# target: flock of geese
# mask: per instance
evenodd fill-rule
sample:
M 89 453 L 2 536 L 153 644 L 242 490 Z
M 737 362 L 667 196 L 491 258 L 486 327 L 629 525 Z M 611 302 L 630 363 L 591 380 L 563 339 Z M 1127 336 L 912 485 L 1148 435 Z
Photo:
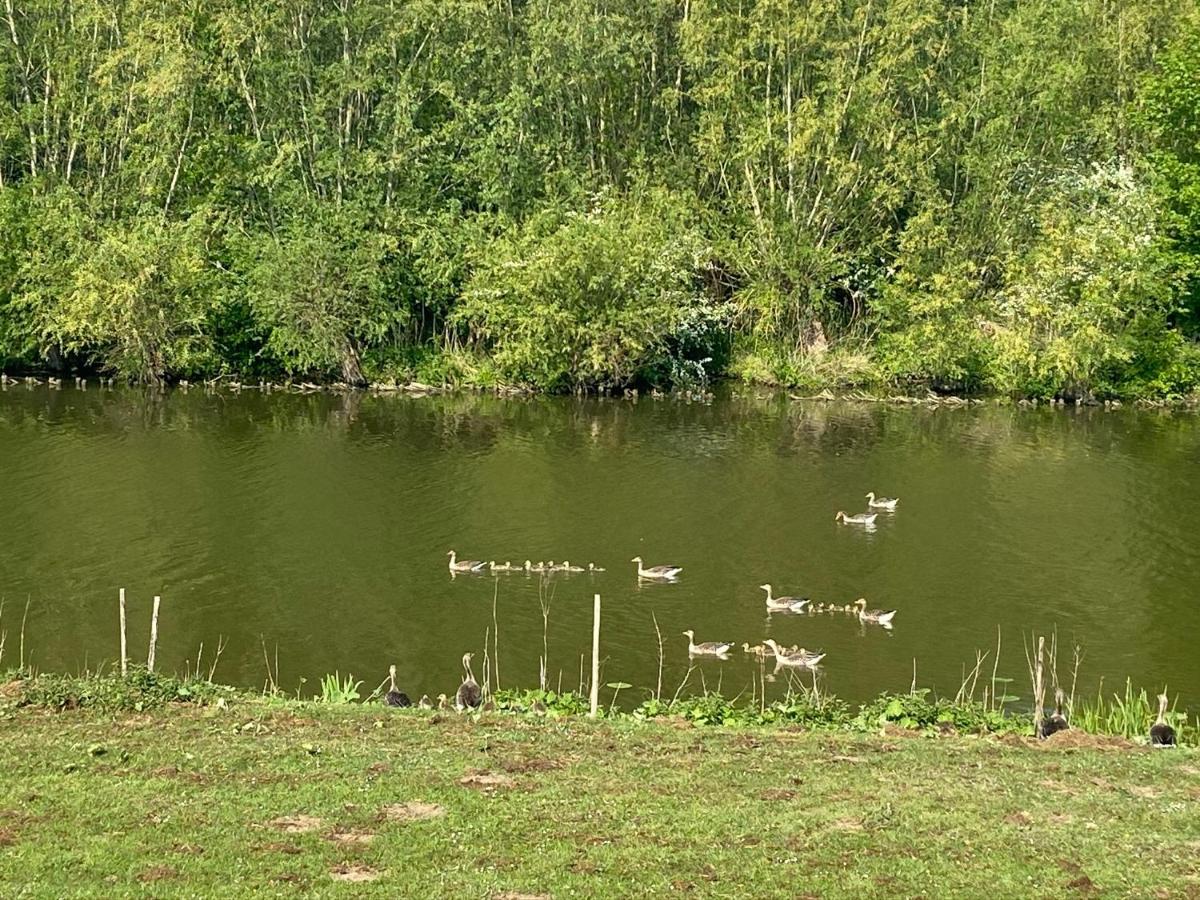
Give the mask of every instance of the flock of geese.
M 765 602 L 768 613 L 844 613 L 856 617 L 860 622 L 876 624 L 890 629 L 897 611 L 868 608 L 866 599 L 861 597 L 851 604 L 813 604 L 807 596 L 774 596 L 772 584 L 764 583 L 758 588 L 766 593 Z M 592 563 L 585 567 L 571 565 L 568 561 L 543 563 L 526 560 L 523 566 L 477 560 L 459 560 L 455 550 L 448 551 L 450 574 L 479 574 L 485 572 L 570 573 L 606 571 Z M 762 661 L 774 657 L 775 668 L 817 669 L 827 654 L 797 646 L 784 647 L 768 637 L 757 646 L 742 642 L 742 650 Z M 459 711 L 487 710 L 493 701 L 482 702 L 482 691 L 471 670 L 472 653 L 462 657 L 464 678 L 455 695 L 452 706 Z M 873 528 L 880 511 L 895 513 L 900 499 L 879 497 L 869 491 L 866 495 L 868 511 L 853 515 L 838 510 L 835 523 Z M 681 632 L 687 638 L 689 657 L 709 657 L 726 660 L 734 644 L 726 641 L 696 641 L 693 628 Z M 1176 733 L 1166 720 L 1168 697 L 1164 692 L 1158 696 L 1159 712 L 1149 734 L 1151 746 L 1159 747 L 1175 746 Z M 683 567 L 676 565 L 646 565 L 639 555 L 630 560 L 636 564 L 637 579 L 668 583 L 676 581 Z M 1057 689 L 1055 711 L 1043 719 L 1038 728 L 1038 736 L 1044 738 L 1070 727 L 1063 710 L 1065 699 L 1062 691 Z M 395 669 L 392 665 L 390 672 L 390 688 L 384 700 L 389 706 L 411 706 L 409 698 L 395 686 Z M 450 709 L 451 701 L 444 693 L 437 697 L 437 709 Z M 430 710 L 435 705 L 426 694 L 416 706 Z M 541 715 L 546 711 L 541 701 L 535 701 L 530 711 Z
M 481 574 L 485 572 L 566 573 L 601 573 L 607 570 L 590 562 L 586 567 L 571 564 L 567 559 L 559 563 L 554 561 L 534 563 L 527 559 L 523 565 L 514 564 L 509 561 L 498 563 L 494 561 L 466 560 L 457 560 L 456 551 L 452 550 L 447 553 L 449 557 L 449 569 L 452 575 L 459 574 Z

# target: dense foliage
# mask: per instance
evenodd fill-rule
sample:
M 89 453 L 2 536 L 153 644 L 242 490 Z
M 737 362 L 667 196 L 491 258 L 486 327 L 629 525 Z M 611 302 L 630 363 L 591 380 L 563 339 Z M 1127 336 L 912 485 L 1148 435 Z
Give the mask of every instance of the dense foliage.
M 1194 391 L 1200 376 L 1200 27 L 1192 0 L 590 0 L 586 3 L 473 0 L 281 0 L 252 4 L 215 0 L 3 0 L 0 28 L 0 362 L 13 368 L 101 368 L 139 381 L 217 375 L 363 380 L 410 377 L 567 390 L 689 382 L 720 372 L 789 383 L 887 383 L 1046 396 L 1169 395 Z

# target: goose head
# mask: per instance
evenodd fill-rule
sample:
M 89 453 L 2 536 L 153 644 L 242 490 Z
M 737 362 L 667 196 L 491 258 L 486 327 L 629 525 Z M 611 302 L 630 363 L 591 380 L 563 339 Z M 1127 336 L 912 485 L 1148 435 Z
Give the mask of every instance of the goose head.
M 690 640 L 694 639 L 694 630 L 689 629 L 682 632 L 683 635 L 687 636 Z
M 763 590 L 770 594 L 772 587 L 770 584 L 765 583 L 761 585 L 760 584 L 759 589 Z
M 866 493 L 865 497 L 869 501 L 874 501 L 876 496 L 873 491 Z
M 865 610 L 866 604 L 867 602 L 865 598 L 860 597 L 851 605 L 857 607 L 861 610 Z
M 835 516 L 835 522 L 843 520 L 847 517 L 845 511 L 838 511 Z
M 631 561 L 639 564 L 643 562 L 642 558 L 640 556 L 636 556 L 629 561 Z

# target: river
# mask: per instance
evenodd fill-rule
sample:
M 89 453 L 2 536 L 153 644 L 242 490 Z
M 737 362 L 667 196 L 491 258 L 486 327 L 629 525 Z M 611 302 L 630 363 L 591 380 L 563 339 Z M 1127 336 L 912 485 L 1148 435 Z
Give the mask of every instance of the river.
M 728 388 L 710 402 L 658 399 L 503 398 L 477 395 L 396 396 L 100 389 L 10 386 L 0 394 L 0 587 L 5 666 L 16 666 L 26 601 L 25 656 L 41 670 L 71 670 L 111 663 L 118 656 L 118 587 L 127 588 L 132 653 L 143 660 L 153 595 L 162 595 L 158 666 L 183 672 L 204 642 L 205 670 L 220 639 L 227 642 L 215 678 L 254 688 L 265 682 L 264 644 L 285 690 L 311 696 L 324 673 L 352 673 L 372 689 L 396 663 L 401 687 L 414 697 L 455 690 L 463 652 L 474 651 L 478 678 L 495 602 L 501 686 L 537 686 L 546 602 L 549 684 L 578 688 L 581 655 L 590 649 L 593 593 L 603 596 L 603 680 L 629 682 L 632 701 L 659 682 L 656 622 L 664 640 L 663 691 L 672 694 L 690 669 L 683 630 L 740 645 L 726 660 L 698 660 L 684 690 L 748 691 L 757 667 L 739 648 L 767 637 L 827 652 L 819 683 L 851 701 L 916 683 L 953 696 L 980 649 L 992 653 L 1001 634 L 999 674 L 1015 679 L 1008 692 L 1029 703 L 1023 635 L 1058 632 L 1061 677 L 1071 681 L 1073 647 L 1080 646 L 1079 691 L 1168 685 L 1186 706 L 1200 700 L 1200 555 L 1193 550 L 1200 523 L 1200 417 L 1186 413 L 1100 408 L 1030 409 L 984 404 L 951 409 L 792 401 L 781 395 Z M 873 607 L 899 610 L 891 631 L 840 613 L 766 615 L 763 584 L 840 607 L 863 595 Z M 446 554 L 452 548 L 463 558 L 601 565 L 600 574 L 450 576 Z M 868 489 L 901 501 L 870 530 L 834 523 L 836 511 L 862 512 Z M 684 567 L 675 584 L 639 583 L 632 557 Z

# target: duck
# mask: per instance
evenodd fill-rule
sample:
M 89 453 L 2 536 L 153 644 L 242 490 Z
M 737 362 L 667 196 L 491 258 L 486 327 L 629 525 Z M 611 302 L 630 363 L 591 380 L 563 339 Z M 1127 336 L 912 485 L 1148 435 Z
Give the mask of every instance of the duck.
M 900 498 L 877 498 L 873 491 L 865 495 L 868 502 L 868 508 L 881 509 L 891 511 L 895 510 Z
M 1055 710 L 1053 714 L 1043 719 L 1039 726 L 1038 737 L 1045 739 L 1058 732 L 1069 729 L 1069 724 L 1066 717 L 1063 713 L 1064 695 L 1061 689 L 1055 689 Z
M 868 610 L 866 607 L 867 602 L 865 598 L 860 598 L 853 604 L 857 609 L 857 614 L 860 621 L 877 623 L 883 625 L 889 625 L 896 614 L 897 610 L 886 611 L 877 609 Z
M 604 572 L 607 570 L 605 568 L 597 566 L 595 563 L 588 563 L 588 572 Z
M 455 707 L 460 711 L 479 708 L 482 698 L 482 692 L 479 685 L 475 680 L 470 665 L 473 654 L 465 653 L 462 658 L 462 663 L 465 673 L 464 680 L 456 692 Z
M 689 640 L 689 656 L 699 655 L 720 656 L 726 656 L 733 643 L 723 642 L 703 642 L 697 645 L 694 641 L 694 631 L 690 629 L 682 632 Z
M 764 644 L 773 651 L 776 659 L 777 666 L 784 666 L 810 668 L 814 668 L 822 661 L 826 654 L 819 651 L 810 654 L 805 648 L 781 648 L 773 639 L 765 639 Z
M 1159 707 L 1158 716 L 1149 733 L 1151 745 L 1155 747 L 1171 747 L 1176 745 L 1176 732 L 1166 721 L 1166 711 L 1169 697 L 1165 693 L 1158 695 Z
M 777 598 L 772 596 L 772 586 L 768 583 L 759 586 L 761 590 L 766 591 L 766 606 L 768 610 L 775 610 L 799 612 L 803 611 L 804 607 L 810 603 L 809 598 L 805 597 L 786 596 Z
M 636 556 L 631 561 L 637 563 L 637 573 L 639 578 L 662 580 L 674 580 L 682 570 L 682 567 L 670 565 L 661 565 L 649 567 L 644 567 L 642 557 Z
M 873 513 L 865 513 L 853 515 L 848 515 L 843 511 L 839 511 L 835 516 L 835 522 L 841 522 L 842 524 L 861 525 L 868 526 L 874 524 L 877 518 L 877 514 Z
M 449 557 L 449 570 L 452 572 L 479 572 L 487 566 L 487 562 L 476 560 L 471 560 L 457 561 L 456 550 L 450 550 L 447 554 Z
M 429 710 L 433 708 L 433 704 L 428 695 L 427 694 L 423 694 L 418 702 L 417 707 L 422 710 Z
M 384 699 L 385 704 L 390 707 L 410 707 L 412 704 L 408 696 L 403 692 L 398 690 L 396 683 L 396 666 L 392 664 L 389 668 L 389 673 L 390 687 Z

